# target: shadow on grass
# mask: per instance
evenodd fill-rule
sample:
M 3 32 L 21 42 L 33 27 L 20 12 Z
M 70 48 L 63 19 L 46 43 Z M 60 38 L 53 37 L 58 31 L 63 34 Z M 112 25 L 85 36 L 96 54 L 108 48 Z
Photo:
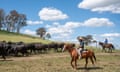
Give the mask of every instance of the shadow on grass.
M 81 68 L 77 68 L 77 70 L 89 70 L 87 71 L 91 70 L 93 70 L 104 69 L 101 67 L 90 67 L 84 68 L 86 67 L 79 67 Z

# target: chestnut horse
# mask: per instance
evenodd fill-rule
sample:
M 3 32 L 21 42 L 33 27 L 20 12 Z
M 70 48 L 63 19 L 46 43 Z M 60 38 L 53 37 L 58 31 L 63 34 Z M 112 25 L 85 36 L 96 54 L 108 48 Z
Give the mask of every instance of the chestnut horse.
M 79 55 L 76 48 L 73 48 L 73 46 L 69 44 L 64 44 L 63 51 L 67 50 L 70 54 L 72 59 L 71 60 L 71 66 L 76 69 L 77 69 L 77 62 Z M 90 50 L 88 50 L 84 52 L 83 51 L 81 55 L 83 60 L 84 57 L 86 61 L 85 68 L 87 68 L 88 60 L 89 57 L 91 61 L 94 66 L 94 61 L 96 61 L 96 58 L 94 52 Z M 74 66 L 73 63 L 73 62 L 75 62 Z
M 101 50 L 106 52 L 105 48 L 108 48 L 110 50 L 107 52 L 112 52 L 113 49 L 115 49 L 113 45 L 114 44 L 108 43 L 110 44 L 104 44 L 103 42 L 99 42 L 99 44 L 102 48 L 103 49 Z

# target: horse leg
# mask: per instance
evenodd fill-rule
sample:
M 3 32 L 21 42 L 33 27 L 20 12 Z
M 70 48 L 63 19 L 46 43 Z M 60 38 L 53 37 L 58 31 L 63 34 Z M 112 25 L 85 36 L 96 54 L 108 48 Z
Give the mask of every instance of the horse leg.
M 106 51 L 105 50 L 105 48 L 103 46 L 102 52 Z
M 6 59 L 5 55 L 2 55 L 2 57 L 5 61 Z
M 85 68 L 87 68 L 88 61 L 88 57 L 85 58 L 86 61 Z
M 77 69 L 77 59 L 75 59 L 75 69 Z
M 107 48 L 104 48 L 105 54 L 107 52 L 106 49 Z
M 74 68 L 73 61 L 74 61 L 72 57 L 71 64 L 72 68 Z
M 93 65 L 94 65 L 93 57 L 90 57 L 90 59 Z
M 110 48 L 110 53 L 112 53 L 112 48 Z

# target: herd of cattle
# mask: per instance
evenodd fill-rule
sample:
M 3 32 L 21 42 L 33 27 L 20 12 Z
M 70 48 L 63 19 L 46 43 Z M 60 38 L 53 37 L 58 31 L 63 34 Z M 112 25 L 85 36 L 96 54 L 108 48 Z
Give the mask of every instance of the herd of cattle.
M 31 43 L 17 42 L 13 42 L 9 41 L 9 42 L 4 41 L 0 41 L 0 54 L 4 60 L 5 58 L 6 60 L 6 56 L 18 56 L 20 54 L 24 56 L 25 54 L 27 56 L 33 53 L 37 54 L 35 53 L 46 52 L 50 50 L 53 49 L 56 51 L 61 51 L 64 45 L 64 43 L 58 43 L 54 42 L 49 44 L 37 43 Z

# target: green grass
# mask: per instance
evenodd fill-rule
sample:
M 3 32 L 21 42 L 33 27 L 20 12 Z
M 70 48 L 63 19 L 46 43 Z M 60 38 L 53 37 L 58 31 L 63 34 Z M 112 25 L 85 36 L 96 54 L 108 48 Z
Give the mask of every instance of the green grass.
M 11 32 L 4 31 L 0 31 L 0 41 L 5 40 L 6 41 L 10 41 L 17 42 L 21 41 L 29 43 L 32 42 L 39 42 L 46 43 L 50 43 L 52 41 L 46 40 L 40 39 L 40 38 L 28 35 L 15 33 Z
M 78 66 L 78 70 L 74 70 L 70 65 L 70 61 L 71 59 L 68 53 L 67 52 L 61 53 L 48 52 L 50 53 L 46 54 L 33 55 L 29 57 L 20 57 L 16 58 L 15 56 L 15 58 L 11 57 L 13 58 L 8 58 L 8 61 L 0 61 L 0 72 L 119 72 L 120 70 L 120 64 L 119 62 L 120 58 L 120 54 L 117 52 L 111 54 L 109 53 L 103 53 L 102 55 L 98 53 L 96 53 L 97 61 L 94 67 L 93 65 L 92 65 L 90 61 L 89 60 L 88 69 L 84 69 L 85 60 L 84 59 L 82 60 L 78 60 L 77 64 Z
M 82 60 L 78 60 L 77 64 L 78 66 L 78 70 L 76 70 L 72 69 L 71 65 L 70 64 L 70 60 L 71 60 L 70 56 L 68 52 L 60 53 L 56 53 L 52 51 L 47 52 L 49 53 L 43 54 L 31 55 L 27 57 L 7 57 L 7 60 L 5 61 L 2 60 L 2 58 L 0 58 L 0 72 L 120 72 L 120 61 L 119 63 L 120 57 L 120 50 L 116 50 L 112 52 L 114 53 L 107 53 L 101 52 L 101 48 L 85 47 L 92 50 L 95 52 L 97 59 L 97 61 L 94 67 L 91 63 L 92 62 L 89 62 L 88 67 L 88 69 L 84 69 L 85 60 L 84 59 Z M 21 34 L 12 33 L 4 31 L 0 31 L 0 41 L 4 40 L 8 41 L 12 41 L 16 42 L 20 41 L 29 42 L 40 42 L 47 43 L 51 42 L 51 41 L 39 39 L 39 38 L 27 35 Z

